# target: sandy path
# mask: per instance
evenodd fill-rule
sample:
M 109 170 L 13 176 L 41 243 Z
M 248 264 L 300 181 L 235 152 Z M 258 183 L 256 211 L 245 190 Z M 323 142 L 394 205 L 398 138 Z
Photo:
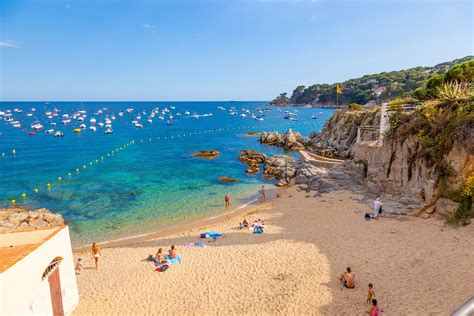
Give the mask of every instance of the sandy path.
M 369 306 L 365 303 L 367 283 L 372 282 L 381 306 L 385 309 L 384 315 L 415 314 L 448 314 L 474 294 L 474 250 L 474 226 L 457 229 L 445 227 L 441 221 L 413 219 L 402 220 L 388 219 L 366 222 L 362 217 L 369 207 L 356 200 L 357 196 L 346 192 L 335 192 L 315 198 L 293 188 L 286 191 L 283 196 L 247 218 L 251 221 L 261 216 L 269 226 L 263 235 L 252 234 L 248 231 L 235 229 L 236 219 L 213 226 L 212 230 L 225 233 L 227 237 L 207 244 L 206 248 L 185 248 L 184 243 L 202 241 L 195 237 L 202 231 L 190 231 L 177 235 L 125 246 L 104 249 L 101 270 L 85 269 L 78 277 L 81 301 L 75 314 L 239 314 L 243 313 L 254 314 L 363 314 Z M 164 273 L 154 272 L 151 264 L 141 261 L 160 247 L 167 249 L 170 244 L 176 244 L 184 262 L 173 266 Z M 353 290 L 341 289 L 336 276 L 350 265 L 356 275 L 357 288 Z M 93 266 L 90 254 L 83 254 L 86 268 Z

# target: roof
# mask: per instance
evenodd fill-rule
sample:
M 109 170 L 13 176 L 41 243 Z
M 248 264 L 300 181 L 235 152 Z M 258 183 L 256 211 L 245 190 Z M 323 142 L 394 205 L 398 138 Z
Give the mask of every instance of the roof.
M 24 231 L 2 234 L 0 236 L 0 273 L 3 273 L 16 263 L 28 255 L 54 236 L 66 226 L 60 226 L 58 227 L 43 229 L 37 229 L 28 231 Z

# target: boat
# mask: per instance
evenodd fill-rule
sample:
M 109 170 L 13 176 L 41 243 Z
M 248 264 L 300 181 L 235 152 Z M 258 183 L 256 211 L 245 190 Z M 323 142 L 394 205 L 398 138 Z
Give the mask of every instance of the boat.
M 86 125 L 85 124 L 81 124 L 79 127 L 82 129 L 85 129 L 86 127 Z
M 59 131 L 55 131 L 57 132 L 54 134 L 54 137 L 63 137 L 64 136 L 63 132 Z
M 32 128 L 35 130 L 40 130 L 44 128 L 40 123 L 34 123 L 31 125 L 31 129 Z
M 54 129 L 48 129 L 50 130 L 46 130 L 45 133 L 50 134 L 54 133 Z
M 96 128 L 97 129 L 95 126 L 91 126 L 88 128 L 94 132 L 96 132 Z
M 34 132 L 29 132 L 28 134 L 29 136 L 33 136 L 37 134 Z
M 99 127 L 103 127 L 104 125 L 104 123 L 100 122 L 98 124 Z
M 171 120 L 167 120 L 166 124 L 167 122 L 167 125 L 173 125 L 172 121 Z
M 77 134 L 81 133 L 82 130 L 79 128 L 77 128 L 72 131 Z
M 96 123 L 96 119 L 95 118 L 91 118 L 90 121 L 91 124 Z
M 104 132 L 104 134 L 112 134 L 113 132 L 114 131 L 110 128 L 107 128 Z
M 312 115 L 311 118 L 312 119 L 317 119 L 317 116 L 316 115 Z
M 54 126 L 56 126 L 58 124 L 54 122 L 50 122 L 52 123 L 49 125 Z

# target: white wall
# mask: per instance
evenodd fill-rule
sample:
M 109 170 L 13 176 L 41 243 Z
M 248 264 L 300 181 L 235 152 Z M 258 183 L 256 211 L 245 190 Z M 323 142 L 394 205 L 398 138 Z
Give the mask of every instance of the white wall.
M 55 257 L 59 256 L 63 258 L 59 266 L 62 297 L 65 314 L 70 314 L 75 309 L 79 302 L 79 296 L 78 292 L 72 252 L 68 227 L 65 227 L 54 236 L 24 258 L 4 272 L 0 274 L 0 315 L 4 316 L 15 315 L 52 315 L 52 309 L 48 279 L 42 280 L 43 272 Z
M 388 103 L 382 103 L 381 114 L 380 123 L 380 127 L 379 140 L 381 143 L 380 145 L 384 144 L 383 143 L 384 134 L 388 128 L 388 114 L 387 109 Z

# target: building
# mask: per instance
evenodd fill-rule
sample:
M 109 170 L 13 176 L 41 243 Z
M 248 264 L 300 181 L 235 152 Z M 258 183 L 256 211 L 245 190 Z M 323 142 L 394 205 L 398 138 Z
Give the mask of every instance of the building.
M 63 225 L 58 227 L 0 234 L 0 315 L 4 316 L 15 315 L 67 315 L 72 313 L 79 303 L 79 298 L 68 226 Z

